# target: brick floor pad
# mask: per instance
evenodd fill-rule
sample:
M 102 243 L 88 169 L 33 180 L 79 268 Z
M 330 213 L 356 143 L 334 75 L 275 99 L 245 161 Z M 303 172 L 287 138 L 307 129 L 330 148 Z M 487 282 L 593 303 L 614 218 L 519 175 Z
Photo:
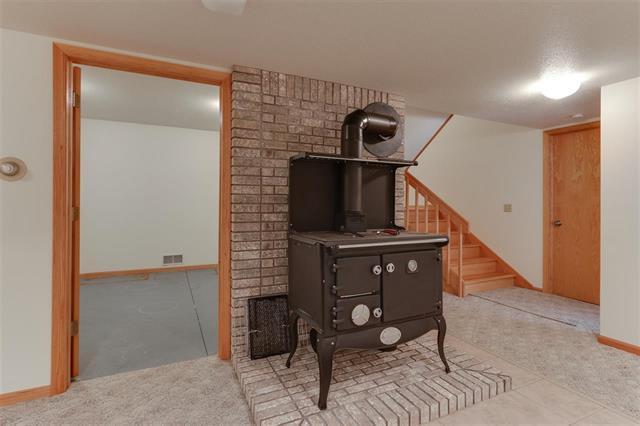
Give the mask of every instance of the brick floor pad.
M 447 375 L 438 355 L 435 334 L 431 333 L 416 340 L 401 345 L 394 352 L 344 350 L 337 352 L 334 358 L 333 378 L 328 399 L 328 408 L 321 412 L 317 407 L 319 381 L 316 355 L 309 346 L 299 348 L 290 368 L 285 367 L 286 354 L 259 360 L 240 357 L 234 361 L 234 367 L 256 425 L 299 424 L 415 424 L 426 423 L 486 400 L 511 389 L 511 378 L 499 372 L 490 365 L 458 351 L 454 347 L 444 346 L 452 372 Z

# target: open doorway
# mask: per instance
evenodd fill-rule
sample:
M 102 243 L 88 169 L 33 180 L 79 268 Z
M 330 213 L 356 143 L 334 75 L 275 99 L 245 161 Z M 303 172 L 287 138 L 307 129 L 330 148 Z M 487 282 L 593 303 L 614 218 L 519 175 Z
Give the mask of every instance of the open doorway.
M 89 66 L 74 67 L 74 74 L 80 74 L 78 102 L 80 129 L 74 137 L 78 139 L 76 174 L 79 180 L 79 213 L 75 219 L 78 236 L 79 299 L 73 299 L 79 310 L 79 325 L 75 335 L 72 377 L 87 379 L 217 354 L 219 173 L 220 167 L 220 92 L 216 86 Z
M 82 67 L 93 67 L 202 84 L 209 87 L 208 96 L 219 89 L 219 145 L 218 158 L 219 196 L 218 217 L 210 217 L 212 224 L 218 228 L 218 261 L 217 266 L 218 284 L 217 305 L 209 300 L 205 305 L 214 308 L 208 312 L 210 319 L 201 319 L 211 326 L 209 343 L 217 330 L 217 345 L 207 343 L 204 326 L 196 328 L 204 354 L 215 351 L 218 357 L 225 360 L 230 358 L 231 335 L 230 324 L 230 153 L 231 104 L 230 93 L 230 74 L 225 72 L 63 44 L 53 43 L 53 95 L 54 117 L 53 148 L 54 155 L 53 174 L 53 239 L 51 393 L 56 394 L 66 391 L 72 377 L 80 373 L 80 345 L 82 329 L 81 266 L 82 181 Z M 190 279 L 188 268 L 200 274 L 215 274 L 215 263 L 191 262 L 194 258 L 179 250 L 162 256 L 161 271 L 173 267 L 172 273 L 186 273 L 185 280 Z M 156 281 L 161 280 L 154 267 L 125 269 L 111 267 L 106 271 L 93 271 L 88 266 L 82 272 L 85 281 L 98 285 L 95 280 L 106 278 L 100 273 L 107 272 L 115 281 L 123 276 L 148 276 Z M 114 172 L 119 165 L 125 164 L 124 156 L 136 157 L 130 144 L 125 151 L 123 147 L 119 156 L 109 158 L 101 156 L 103 178 L 96 181 L 104 181 L 104 174 L 116 180 Z M 185 223 L 197 216 L 198 212 L 184 208 L 175 215 L 178 227 L 186 227 Z M 192 316 L 198 314 L 194 286 L 187 282 Z M 153 193 L 138 191 L 135 196 L 145 201 L 145 207 L 154 203 Z M 161 169 L 166 174 L 181 163 L 173 156 Z M 151 154 L 138 158 L 139 167 L 158 159 Z M 120 206 L 125 213 L 119 217 L 136 214 L 126 205 Z M 184 193 L 193 189 L 190 185 L 178 183 Z M 113 131 L 107 139 L 112 140 L 121 137 L 120 133 Z M 179 342 L 182 335 L 178 331 L 170 337 Z M 215 237 L 207 236 L 210 246 L 216 246 Z M 120 250 L 126 253 L 131 245 L 120 244 Z M 210 109 L 216 101 L 209 97 L 207 102 Z M 146 179 L 152 174 L 139 174 L 138 179 Z M 180 128 L 174 123 L 158 127 Z M 98 250 L 99 257 L 106 257 L 104 250 Z M 210 283 L 212 277 L 199 277 Z M 152 309 L 141 309 L 147 316 Z M 166 227 L 157 233 L 168 234 Z M 183 264 L 176 266 L 181 254 Z M 173 116 L 185 115 L 186 110 Z M 137 257 L 128 253 L 129 260 Z M 183 171 L 176 176 L 189 175 Z M 121 179 L 121 184 L 132 180 Z M 154 222 L 149 218 L 144 225 Z M 105 121 L 119 121 L 113 118 Z

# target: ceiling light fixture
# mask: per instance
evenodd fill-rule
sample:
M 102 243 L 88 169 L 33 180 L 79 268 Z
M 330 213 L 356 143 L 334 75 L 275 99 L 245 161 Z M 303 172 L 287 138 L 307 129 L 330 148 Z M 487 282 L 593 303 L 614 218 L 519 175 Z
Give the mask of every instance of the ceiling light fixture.
M 567 72 L 554 72 L 546 74 L 540 81 L 539 86 L 540 91 L 545 97 L 556 100 L 567 97 L 577 92 L 581 86 L 582 78 L 578 74 Z
M 246 0 L 202 0 L 203 5 L 208 9 L 215 12 L 237 16 L 241 15 L 245 8 L 246 4 Z

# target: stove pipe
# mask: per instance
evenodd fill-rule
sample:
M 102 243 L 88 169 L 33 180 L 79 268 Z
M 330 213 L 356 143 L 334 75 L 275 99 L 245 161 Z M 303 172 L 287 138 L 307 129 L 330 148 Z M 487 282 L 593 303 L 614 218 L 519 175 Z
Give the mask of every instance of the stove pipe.
M 395 118 L 391 116 L 358 109 L 347 115 L 343 122 L 341 132 L 341 152 L 343 157 L 360 158 L 363 153 L 363 144 L 365 137 L 374 137 L 382 143 L 396 134 L 398 123 Z M 340 223 L 342 230 L 349 232 L 356 232 L 365 231 L 367 227 L 365 218 L 362 209 L 362 165 L 357 162 L 346 162 L 343 171 L 343 211 Z

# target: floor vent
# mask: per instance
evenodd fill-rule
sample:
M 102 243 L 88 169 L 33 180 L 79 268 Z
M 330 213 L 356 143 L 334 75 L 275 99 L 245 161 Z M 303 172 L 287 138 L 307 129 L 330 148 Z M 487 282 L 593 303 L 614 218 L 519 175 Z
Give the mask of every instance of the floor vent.
M 272 296 L 248 299 L 248 318 L 250 358 L 257 359 L 288 352 L 289 348 L 288 317 L 287 295 Z
M 181 254 L 177 255 L 167 255 L 163 256 L 163 265 L 169 265 L 182 264 L 183 262 L 183 256 L 184 255 Z

